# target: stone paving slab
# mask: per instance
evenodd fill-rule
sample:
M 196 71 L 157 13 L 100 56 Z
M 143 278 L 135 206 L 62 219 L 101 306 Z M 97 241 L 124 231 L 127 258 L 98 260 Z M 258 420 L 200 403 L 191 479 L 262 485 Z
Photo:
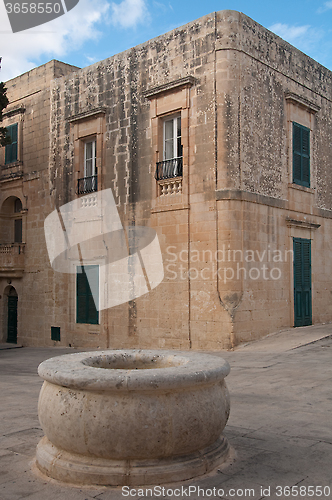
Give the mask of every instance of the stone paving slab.
M 157 490 L 152 487 L 132 488 L 129 493 L 118 488 L 86 488 L 61 484 L 36 472 L 33 464 L 36 445 L 43 433 L 38 420 L 37 409 L 38 396 L 42 381 L 37 374 L 38 364 L 45 359 L 76 350 L 68 348 L 20 348 L 0 349 L 0 382 L 1 394 L 0 417 L 0 500 L 118 500 L 146 498 L 162 499 L 188 498 L 195 500 L 203 498 L 217 498 L 224 500 L 243 498 L 278 500 L 297 496 L 305 499 L 332 498 L 332 324 L 318 327 L 308 327 L 280 332 L 230 352 L 224 351 L 210 354 L 224 357 L 231 364 L 231 374 L 226 378 L 231 396 L 231 415 L 224 432 L 233 448 L 231 460 L 206 476 L 179 483 L 160 485 Z M 330 495 L 320 495 L 319 486 L 330 488 Z M 289 494 L 288 486 L 294 488 L 293 495 Z

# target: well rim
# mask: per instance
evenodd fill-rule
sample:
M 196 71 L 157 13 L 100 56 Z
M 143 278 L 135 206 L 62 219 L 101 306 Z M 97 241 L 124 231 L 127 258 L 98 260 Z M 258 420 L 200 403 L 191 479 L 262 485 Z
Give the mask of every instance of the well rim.
M 122 392 L 136 391 L 181 390 L 191 387 L 204 386 L 221 382 L 228 374 L 230 370 L 229 363 L 219 356 L 204 353 L 166 350 L 122 349 L 106 350 L 77 353 L 64 355 L 51 358 L 41 363 L 38 368 L 38 373 L 46 382 L 76 390 Z M 140 357 L 162 359 L 166 366 L 147 369 L 106 369 L 102 367 L 89 366 L 89 362 L 94 359 L 104 360 L 110 356 L 120 359 L 139 359 Z

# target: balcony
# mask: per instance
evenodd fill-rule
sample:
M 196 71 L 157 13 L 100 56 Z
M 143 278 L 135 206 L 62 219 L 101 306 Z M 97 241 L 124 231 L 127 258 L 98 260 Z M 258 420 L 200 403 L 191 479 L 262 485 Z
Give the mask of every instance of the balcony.
M 24 270 L 24 256 L 25 244 L 21 243 L 14 243 L 10 244 L 0 244 L 0 277 L 22 277 Z
M 175 159 L 166 160 L 157 163 L 155 177 L 158 182 L 158 196 L 164 196 L 180 194 L 182 193 L 182 183 L 183 161 L 183 157 L 173 158 Z
M 77 192 L 77 194 L 87 194 L 98 191 L 97 179 L 97 175 L 93 175 L 95 176 L 91 176 L 78 179 Z
M 157 181 L 168 179 L 179 177 L 182 177 L 183 163 L 183 157 L 179 157 L 168 160 L 165 160 L 157 163 L 155 177 Z

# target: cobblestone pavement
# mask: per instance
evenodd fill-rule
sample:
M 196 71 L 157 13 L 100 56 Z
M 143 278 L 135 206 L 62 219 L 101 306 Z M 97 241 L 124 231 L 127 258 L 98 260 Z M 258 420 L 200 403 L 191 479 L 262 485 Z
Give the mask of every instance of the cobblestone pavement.
M 119 488 L 95 488 L 71 487 L 38 475 L 33 471 L 33 462 L 36 445 L 43 434 L 37 417 L 37 404 L 39 391 L 42 383 L 37 374 L 37 365 L 47 358 L 74 351 L 68 348 L 13 348 L 7 344 L 0 346 L 0 386 L 1 390 L 0 425 L 0 500 L 109 500 L 145 498 L 173 498 L 178 497 L 196 499 L 213 497 L 230 500 L 244 498 L 273 500 L 298 497 L 303 499 L 332 498 L 332 325 L 292 329 L 269 336 L 264 339 L 241 347 L 232 352 L 211 353 L 223 357 L 231 364 L 231 374 L 226 378 L 231 396 L 231 416 L 224 431 L 233 449 L 232 458 L 228 463 L 206 476 L 180 483 L 138 488 L 123 491 Z

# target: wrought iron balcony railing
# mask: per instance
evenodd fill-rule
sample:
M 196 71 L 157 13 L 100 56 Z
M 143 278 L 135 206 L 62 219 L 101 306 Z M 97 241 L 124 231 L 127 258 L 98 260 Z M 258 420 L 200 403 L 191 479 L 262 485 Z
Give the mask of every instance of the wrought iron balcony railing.
M 165 160 L 157 163 L 156 166 L 156 171 L 155 176 L 156 180 L 161 180 L 173 178 L 178 177 L 182 177 L 183 165 L 183 157 L 174 158 L 169 160 Z
M 93 176 L 85 177 L 84 178 L 78 179 L 77 193 L 80 194 L 86 194 L 91 193 L 97 191 L 98 188 L 97 183 L 97 175 Z

